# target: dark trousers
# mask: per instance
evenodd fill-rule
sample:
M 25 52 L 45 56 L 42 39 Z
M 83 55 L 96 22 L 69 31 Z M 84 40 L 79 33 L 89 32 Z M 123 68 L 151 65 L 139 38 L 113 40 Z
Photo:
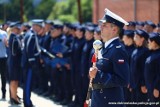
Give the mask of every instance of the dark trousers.
M 71 71 L 66 69 L 64 66 L 62 73 L 62 84 L 65 96 L 64 94 L 64 96 L 67 100 L 71 100 L 72 96 L 72 92 L 71 83 Z
M 0 58 L 0 70 L 1 80 L 2 88 L 1 86 L 2 94 L 5 95 L 6 91 L 6 58 Z
M 82 94 L 83 102 L 87 101 L 86 100 L 88 90 L 89 84 L 89 78 L 87 74 L 86 74 L 82 76 Z
M 82 92 L 83 94 L 82 87 L 82 77 L 80 72 L 76 72 L 75 86 L 75 104 L 76 102 L 79 106 L 79 104 L 83 104 L 83 97 Z
M 140 103 L 141 102 L 147 102 L 148 98 L 148 95 L 141 92 L 141 87 L 140 86 L 132 90 L 131 96 L 132 98 L 130 99 L 134 102 Z M 144 104 L 138 105 L 134 104 L 136 105 L 132 105 L 132 107 L 139 107 L 139 106 L 143 107 L 147 107 L 148 106 Z
M 33 77 L 34 79 L 33 74 L 37 71 L 37 67 L 36 64 L 34 65 L 30 66 L 32 65 L 26 67 L 26 69 L 24 69 L 24 84 L 23 93 L 23 97 L 24 107 L 32 107 L 32 102 L 30 98 L 31 98 L 31 92 L 33 84 Z

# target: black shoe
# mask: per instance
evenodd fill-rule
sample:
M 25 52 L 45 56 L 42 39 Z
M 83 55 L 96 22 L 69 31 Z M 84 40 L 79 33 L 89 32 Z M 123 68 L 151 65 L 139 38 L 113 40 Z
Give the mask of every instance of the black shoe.
M 70 100 L 66 99 L 65 99 L 61 102 L 59 103 L 62 105 L 66 105 L 70 103 Z
M 56 97 L 52 100 L 55 102 L 62 102 L 63 100 L 63 98 L 61 97 Z
M 56 96 L 56 94 L 55 96 L 54 94 L 50 96 L 49 99 L 54 100 Z
M 22 103 L 18 100 L 16 100 L 12 98 L 11 97 L 10 102 L 12 105 L 17 105 Z
M 69 106 L 67 107 L 76 107 L 76 104 L 78 104 L 74 101 L 73 101 L 67 105 Z
M 42 96 L 47 97 L 52 95 L 52 93 L 48 91 L 43 94 L 42 95 Z
M 6 97 L 6 95 L 4 93 L 2 96 L 2 99 L 5 99 Z

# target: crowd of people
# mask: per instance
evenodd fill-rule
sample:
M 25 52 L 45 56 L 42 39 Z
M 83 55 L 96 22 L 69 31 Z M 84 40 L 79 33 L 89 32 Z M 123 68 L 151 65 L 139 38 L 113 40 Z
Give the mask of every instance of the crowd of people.
M 101 30 L 106 26 L 102 24 L 99 26 L 92 23 L 78 24 L 64 23 L 63 25 L 59 24 L 55 24 L 49 20 L 44 20 L 39 19 L 35 20 L 32 20 L 32 26 L 27 23 L 15 22 L 6 22 L 1 25 L 0 36 L 0 69 L 2 85 L 2 98 L 5 99 L 6 97 L 6 82 L 9 82 L 10 103 L 18 105 L 22 103 L 22 100 L 25 107 L 34 107 L 30 98 L 32 91 L 40 96 L 47 97 L 56 102 L 63 105 L 67 105 L 70 107 L 83 107 L 86 100 L 88 90 L 89 82 L 89 70 L 92 66 L 92 62 L 91 60 L 94 53 L 93 44 L 94 40 L 100 40 L 104 42 L 101 37 Z M 127 25 L 122 29 L 120 29 L 119 42 L 123 44 L 129 57 L 129 72 L 130 70 L 129 80 L 126 87 L 123 88 L 125 101 L 128 102 L 156 102 L 160 101 L 159 91 L 160 91 L 160 30 L 160 24 L 155 24 L 151 21 L 147 21 L 143 22 L 139 21 L 136 22 L 132 21 L 128 21 L 129 25 Z M 17 89 L 20 85 L 23 89 L 23 100 L 17 95 Z M 123 63 L 123 60 L 119 60 L 118 59 L 119 63 Z M 125 105 L 128 106 L 138 106 L 136 105 Z M 141 105 L 142 107 L 147 105 Z

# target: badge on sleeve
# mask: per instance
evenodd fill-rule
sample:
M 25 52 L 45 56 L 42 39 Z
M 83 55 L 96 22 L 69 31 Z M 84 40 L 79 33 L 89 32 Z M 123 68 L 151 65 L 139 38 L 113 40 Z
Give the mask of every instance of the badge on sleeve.
M 118 63 L 121 64 L 125 63 L 124 62 L 124 59 L 118 59 Z

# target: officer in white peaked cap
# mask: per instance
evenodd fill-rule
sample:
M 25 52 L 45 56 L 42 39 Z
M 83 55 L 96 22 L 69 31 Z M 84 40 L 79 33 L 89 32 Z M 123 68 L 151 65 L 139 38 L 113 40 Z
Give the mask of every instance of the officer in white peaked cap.
M 124 47 L 119 40 L 119 34 L 124 25 L 128 25 L 128 22 L 123 19 L 119 16 L 107 9 L 105 9 L 105 13 L 103 19 L 99 20 L 101 29 L 101 34 L 104 44 L 104 46 L 99 54 L 100 54 L 101 58 L 98 58 L 96 65 L 96 67 L 92 67 L 89 74 L 91 78 L 94 78 L 92 84 L 92 89 L 93 87 L 91 102 L 91 107 L 125 107 L 124 100 L 124 95 L 123 88 L 128 86 L 129 80 L 129 71 L 128 56 Z

